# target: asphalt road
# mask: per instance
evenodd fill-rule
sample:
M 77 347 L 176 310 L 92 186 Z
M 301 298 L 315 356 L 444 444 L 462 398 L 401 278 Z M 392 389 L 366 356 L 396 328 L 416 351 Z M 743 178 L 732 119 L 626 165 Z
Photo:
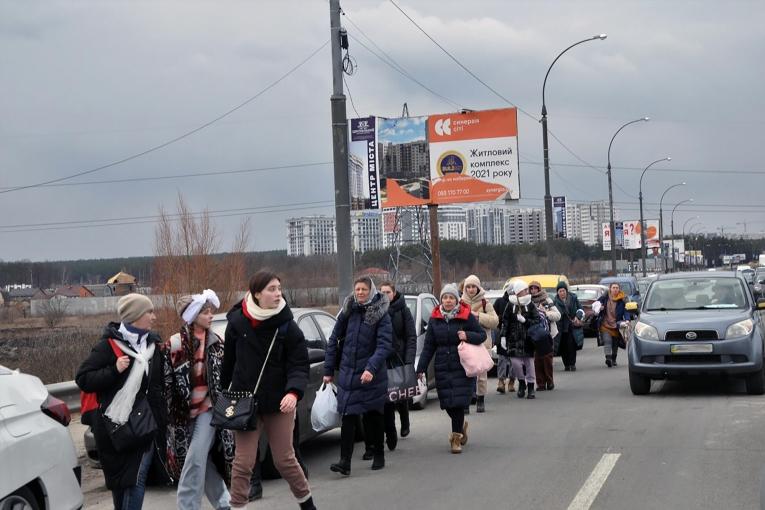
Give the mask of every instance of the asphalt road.
M 629 391 L 624 350 L 618 368 L 607 369 L 593 339 L 588 339 L 573 373 L 565 372 L 556 358 L 556 390 L 538 393 L 536 401 L 496 394 L 492 386 L 485 415 L 470 414 L 469 442 L 461 456 L 450 454 L 448 444 L 449 420 L 433 399 L 426 410 L 412 413 L 412 432 L 394 452 L 386 452 L 386 469 L 374 473 L 360 457 L 363 452 L 357 446 L 350 478 L 343 478 L 327 469 L 339 456 L 339 430 L 328 433 L 303 447 L 317 508 L 348 509 L 510 509 L 580 510 L 589 509 L 760 509 L 760 488 L 765 455 L 765 397 L 747 396 L 742 381 L 710 379 L 675 382 L 654 382 L 650 396 L 635 397 Z M 298 508 L 284 480 L 264 482 L 264 498 L 249 508 L 289 509 Z M 86 508 L 111 508 L 109 495 L 94 477 L 86 488 Z M 150 489 L 144 508 L 175 508 L 173 490 Z

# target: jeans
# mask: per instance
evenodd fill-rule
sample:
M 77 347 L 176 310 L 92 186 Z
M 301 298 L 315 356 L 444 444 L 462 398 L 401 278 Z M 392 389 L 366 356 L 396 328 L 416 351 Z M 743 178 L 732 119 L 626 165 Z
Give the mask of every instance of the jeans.
M 223 509 L 229 507 L 230 496 L 224 481 L 214 465 L 210 456 L 210 451 L 216 438 L 216 429 L 210 425 L 212 414 L 212 410 L 201 414 L 195 418 L 192 438 L 186 456 L 178 484 L 177 499 L 177 506 L 179 510 L 200 510 L 203 492 L 214 509 Z
M 611 336 L 608 332 L 604 331 L 600 331 L 599 334 L 604 348 L 604 352 L 606 359 L 611 359 L 615 362 L 617 357 L 619 346 L 619 338 Z
M 136 483 L 134 486 L 120 490 L 112 491 L 113 502 L 115 510 L 140 510 L 143 505 L 145 490 L 146 479 L 151 465 L 154 453 L 154 444 L 152 443 L 146 451 L 142 455 L 138 471 Z

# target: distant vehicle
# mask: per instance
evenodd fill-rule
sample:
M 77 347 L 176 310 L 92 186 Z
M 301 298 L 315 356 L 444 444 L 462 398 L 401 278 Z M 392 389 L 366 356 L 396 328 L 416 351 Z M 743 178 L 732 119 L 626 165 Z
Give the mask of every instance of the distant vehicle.
M 581 284 L 579 285 L 572 285 L 569 290 L 576 295 L 585 313 L 585 318 L 583 322 L 584 333 L 590 335 L 595 335 L 594 323 L 595 315 L 592 309 L 592 304 L 597 300 L 608 292 L 608 287 L 604 285 L 594 284 Z
M 649 275 L 645 277 L 637 278 L 638 286 L 639 292 L 640 290 L 641 295 L 645 295 L 645 294 L 649 287 L 651 282 L 653 282 L 657 277 L 657 275 Z
M 84 503 L 81 488 L 81 468 L 78 464 L 76 451 L 67 427 L 70 420 L 70 413 L 65 403 L 51 396 L 40 380 L 36 377 L 0 366 L 0 457 L 3 467 L 0 479 L 0 509 L 80 509 Z
M 610 286 L 611 283 L 618 283 L 621 289 L 626 296 L 628 302 L 632 301 L 638 303 L 639 306 L 641 302 L 641 295 L 637 280 L 634 276 L 619 276 L 617 277 L 607 277 L 600 280 L 600 285 Z
M 419 361 L 420 354 L 424 346 L 424 341 L 427 325 L 433 311 L 438 304 L 436 297 L 428 293 L 421 293 L 416 295 L 404 295 L 406 304 L 413 316 L 415 323 L 415 328 L 417 335 L 417 346 L 415 362 L 415 367 Z M 413 398 L 412 403 L 414 409 L 424 409 L 427 404 L 430 389 L 435 387 L 435 375 L 433 363 L 432 361 L 427 374 L 427 385 L 420 382 L 420 395 Z
M 737 272 L 747 283 L 751 284 L 753 283 L 755 271 L 748 266 L 746 266 L 746 268 L 742 270 L 737 270 Z
M 765 349 L 765 333 L 760 315 L 765 308 L 765 300 L 755 302 L 744 281 L 733 272 L 718 272 L 714 274 L 694 272 L 661 275 L 650 287 L 639 312 L 639 319 L 635 326 L 628 347 L 630 389 L 636 396 L 649 393 L 652 379 L 680 378 L 685 376 L 719 374 L 744 378 L 748 394 L 765 394 L 765 372 L 763 360 Z M 637 309 L 636 305 L 628 303 L 627 307 Z
M 556 292 L 556 288 L 559 282 L 564 281 L 568 286 L 569 280 L 564 274 L 537 274 L 535 275 L 525 275 L 512 277 L 507 280 L 505 284 L 506 285 L 514 280 L 520 279 L 529 284 L 533 281 L 536 281 L 540 283 L 545 291 L 553 297 Z
M 758 265 L 761 266 L 765 266 L 765 253 L 761 254 L 760 253 L 758 260 Z
M 753 282 L 752 289 L 755 299 L 765 298 L 765 266 L 756 270 L 753 278 Z

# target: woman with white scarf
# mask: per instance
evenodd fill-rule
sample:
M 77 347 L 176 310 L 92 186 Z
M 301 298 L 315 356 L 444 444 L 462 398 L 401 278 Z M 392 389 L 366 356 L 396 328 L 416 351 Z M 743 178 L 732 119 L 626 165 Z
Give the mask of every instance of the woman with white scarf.
M 253 469 L 256 463 L 259 441 L 262 431 L 267 434 L 275 466 L 288 485 L 301 509 L 315 510 L 310 487 L 292 446 L 297 402 L 302 398 L 306 388 L 309 370 L 307 346 L 303 333 L 293 319 L 293 315 L 282 295 L 281 279 L 270 271 L 259 271 L 250 279 L 249 290 L 243 301 L 235 305 L 227 315 L 228 324 L 225 332 L 224 358 L 221 376 L 221 388 L 229 388 L 234 391 L 254 391 L 261 371 L 262 378 L 255 395 L 258 403 L 256 430 L 234 431 L 236 451 L 232 467 L 230 503 L 232 510 L 247 508 L 250 492 Z
M 160 353 L 160 336 L 151 330 L 156 319 L 152 302 L 145 296 L 137 294 L 128 294 L 118 301 L 117 309 L 121 322 L 111 322 L 107 325 L 101 338 L 78 370 L 75 381 L 82 391 L 96 394 L 100 406 L 91 423 L 107 488 L 111 490 L 115 510 L 133 510 L 142 508 L 146 482 L 152 463 L 158 461 L 156 465 L 164 465 L 164 433 L 166 416 L 163 393 L 164 358 Z M 146 399 L 157 423 L 157 432 L 140 447 L 117 451 L 107 430 L 107 423 L 118 425 L 126 423 L 133 408 L 139 400 Z

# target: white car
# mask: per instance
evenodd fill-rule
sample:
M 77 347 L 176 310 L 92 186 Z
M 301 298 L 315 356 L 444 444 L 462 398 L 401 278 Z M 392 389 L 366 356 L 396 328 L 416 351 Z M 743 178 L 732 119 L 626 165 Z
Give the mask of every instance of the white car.
M 67 427 L 70 419 L 69 411 L 65 403 L 51 396 L 39 378 L 0 367 L 0 509 L 80 509 L 83 505 L 83 496 L 81 490 L 81 469 L 78 464 L 76 451 Z
M 415 295 L 404 295 L 406 304 L 412 314 L 415 324 L 415 328 L 417 336 L 417 342 L 415 363 L 415 367 L 417 366 L 424 343 L 425 333 L 426 327 L 434 309 L 438 305 L 438 301 L 434 295 L 427 293 L 422 293 Z M 423 409 L 427 404 L 429 389 L 435 387 L 435 374 L 432 361 L 427 373 L 427 383 L 418 380 L 418 385 L 420 390 L 419 395 L 412 398 L 412 407 L 415 409 Z

